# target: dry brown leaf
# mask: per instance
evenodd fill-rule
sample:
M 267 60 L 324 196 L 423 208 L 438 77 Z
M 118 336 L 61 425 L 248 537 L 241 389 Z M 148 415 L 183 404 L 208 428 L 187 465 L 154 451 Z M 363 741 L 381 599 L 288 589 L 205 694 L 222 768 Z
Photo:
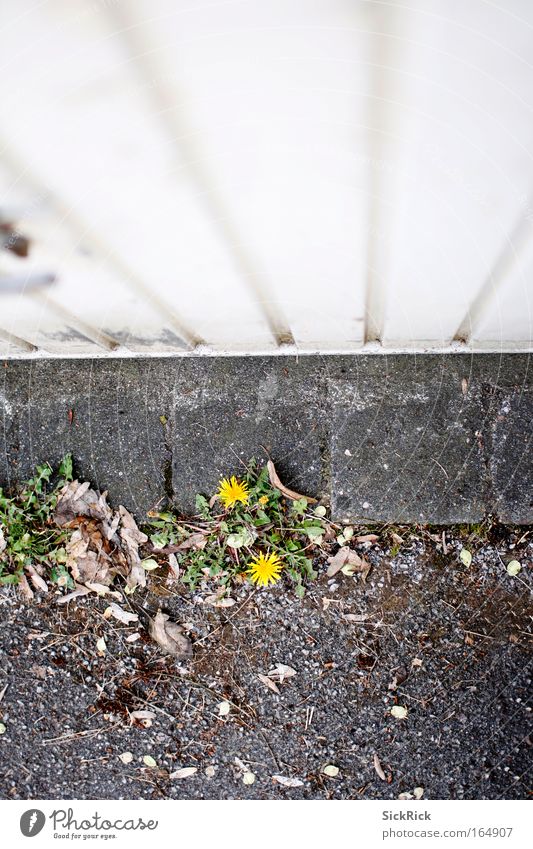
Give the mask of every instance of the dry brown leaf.
M 369 543 L 374 542 L 379 540 L 379 536 L 375 534 L 369 534 L 365 535 L 359 536 L 355 538 L 356 543 Z
M 206 597 L 203 601 L 203 603 L 219 608 L 226 608 L 234 606 L 236 602 L 235 599 L 227 597 L 222 597 L 218 594 L 214 594 Z
M 371 564 L 362 557 L 361 568 L 360 567 L 361 575 L 362 583 L 366 583 L 366 580 L 372 568 Z
M 31 601 L 34 597 L 34 593 L 30 587 L 25 575 L 21 575 L 19 579 L 18 586 L 17 588 L 22 597 L 28 601 Z
M 139 618 L 137 614 L 123 610 L 120 606 L 112 602 L 106 609 L 103 614 L 105 618 L 110 618 L 111 616 L 126 625 L 132 622 L 136 622 Z
M 119 506 L 120 522 L 120 526 L 119 535 L 124 545 L 123 546 L 129 566 L 129 572 L 125 579 L 130 590 L 137 586 L 145 587 L 146 583 L 146 573 L 141 563 L 141 559 L 139 553 L 139 544 L 147 542 L 148 538 L 144 533 L 140 531 L 132 515 L 121 505 Z
M 368 617 L 366 614 L 355 614 L 347 613 L 349 614 L 344 614 L 344 618 L 348 621 L 358 623 L 362 623 L 366 621 Z
M 276 694 L 280 694 L 280 691 L 276 683 L 270 678 L 266 675 L 262 674 L 258 674 L 257 676 L 260 681 L 271 690 Z
M 198 532 L 192 534 L 185 540 L 177 546 L 175 550 L 180 551 L 189 549 L 194 548 L 198 550 L 202 550 L 206 545 L 206 536 L 202 533 Z
M 113 514 L 106 500 L 106 493 L 100 494 L 91 489 L 89 482 L 80 483 L 76 480 L 65 485 L 59 496 L 54 516 L 55 522 L 60 526 L 67 525 L 79 516 L 87 516 L 105 522 L 111 522 Z
M 272 486 L 282 492 L 283 495 L 293 500 L 298 500 L 302 498 L 305 498 L 309 504 L 317 503 L 317 499 L 299 494 L 285 486 L 281 481 L 278 476 L 273 462 L 270 459 L 267 464 L 270 482 Z
M 170 621 L 168 615 L 159 610 L 150 625 L 150 635 L 160 646 L 163 650 L 180 660 L 188 660 L 192 658 L 192 646 L 190 641 L 184 634 L 182 627 L 176 623 Z
M 377 754 L 374 754 L 373 759 L 374 768 L 377 774 L 382 781 L 387 781 L 387 777 L 383 769 L 379 758 Z
M 78 597 L 86 595 L 90 593 L 90 591 L 87 587 L 77 584 L 75 590 L 71 592 L 66 595 L 60 596 L 57 600 L 57 604 L 64 604 Z
M 131 724 L 138 724 L 145 728 L 150 728 L 156 716 L 154 712 L 147 710 L 134 710 L 129 715 Z
M 79 583 L 96 583 L 108 586 L 114 575 L 110 570 L 113 564 L 103 547 L 103 538 L 86 524 L 82 524 L 79 528 L 74 531 L 65 547 L 67 556 L 66 565 L 75 581 Z M 95 546 L 96 550 L 90 547 Z
M 120 600 L 123 598 L 120 592 L 114 591 L 108 586 L 101 584 L 97 582 L 89 582 L 89 581 L 84 584 L 88 589 L 94 592 L 100 596 L 110 595 Z
M 272 776 L 272 780 L 281 785 L 290 788 L 303 786 L 304 782 L 297 778 L 288 777 L 281 775 L 277 774 Z
M 346 565 L 354 567 L 356 569 L 363 569 L 366 561 L 362 558 L 354 551 L 347 546 L 342 546 L 333 557 L 329 558 L 329 566 L 327 572 L 327 577 L 332 577 Z
M 171 779 L 185 779 L 197 773 L 198 769 L 197 767 L 187 767 L 176 770 L 168 776 Z
M 48 592 L 48 586 L 46 582 L 37 571 L 33 565 L 29 564 L 26 568 L 31 581 L 35 588 L 40 591 L 44 592 Z
M 30 668 L 30 672 L 32 672 L 35 676 L 41 680 L 45 680 L 47 676 L 47 669 L 45 666 L 34 664 Z
M 268 675 L 271 678 L 277 677 L 281 684 L 287 678 L 293 677 L 297 674 L 296 670 L 291 667 L 287 665 L 282 663 L 278 663 L 275 668 L 269 670 Z
M 169 576 L 176 580 L 178 580 L 180 576 L 180 572 L 179 565 L 178 561 L 174 553 L 169 553 L 168 558 L 169 572 Z

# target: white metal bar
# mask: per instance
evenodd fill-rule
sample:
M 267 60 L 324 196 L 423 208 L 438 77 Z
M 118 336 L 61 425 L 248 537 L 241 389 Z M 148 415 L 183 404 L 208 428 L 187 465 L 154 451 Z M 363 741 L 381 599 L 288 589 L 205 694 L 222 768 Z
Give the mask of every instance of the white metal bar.
M 526 213 L 522 215 L 511 236 L 505 245 L 492 270 L 469 306 L 467 312 L 455 334 L 454 338 L 459 341 L 469 342 L 478 335 L 488 316 L 496 309 L 500 310 L 504 290 L 511 282 L 512 278 L 518 274 L 522 279 L 522 297 L 517 298 L 507 307 L 513 312 L 528 313 L 530 333 L 533 332 L 529 313 L 531 309 L 527 295 L 533 300 L 533 286 L 531 282 L 531 259 L 529 259 L 529 268 L 525 269 L 526 254 L 533 251 L 533 223 L 531 217 L 533 198 L 527 207 Z M 527 284 L 525 275 L 526 269 L 528 273 Z M 502 312 L 500 319 L 506 314 Z
M 161 48 L 148 42 L 149 20 L 143 28 L 131 13 L 132 4 L 112 4 L 105 7 L 126 45 L 143 84 L 153 101 L 156 116 L 161 122 L 172 143 L 177 146 L 179 153 L 179 164 L 185 163 L 197 186 L 210 218 L 215 222 L 237 265 L 277 344 L 293 342 L 293 337 L 279 304 L 273 300 L 268 280 L 244 244 L 239 226 L 235 221 L 202 154 L 201 146 L 197 142 L 197 134 L 187 125 L 182 111 L 177 108 L 186 99 L 175 80 L 171 87 L 157 60 Z

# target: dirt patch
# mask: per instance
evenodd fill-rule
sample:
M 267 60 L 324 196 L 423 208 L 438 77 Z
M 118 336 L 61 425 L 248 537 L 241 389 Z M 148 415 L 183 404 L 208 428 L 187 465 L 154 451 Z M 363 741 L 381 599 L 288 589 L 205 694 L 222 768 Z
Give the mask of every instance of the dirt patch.
M 149 637 L 144 622 L 127 625 L 102 617 L 108 602 L 91 596 L 59 607 L 51 594 L 23 605 L 11 587 L 0 596 L 0 692 L 7 686 L 0 704 L 2 798 L 362 798 L 393 799 L 422 787 L 425 798 L 525 798 L 528 794 L 528 768 L 531 758 L 531 544 L 508 535 L 480 546 L 468 568 L 459 560 L 460 540 L 448 538 L 446 555 L 431 540 L 411 538 L 395 556 L 387 546 L 373 545 L 364 553 L 372 567 L 368 576 L 325 575 L 326 564 L 303 600 L 297 600 L 284 583 L 265 591 L 243 586 L 232 592 L 236 605 L 220 610 L 201 603 L 204 592 L 191 594 L 156 581 L 151 590 L 135 594 L 135 603 L 148 614 L 161 607 L 184 626 L 193 644 L 193 661 L 183 665 L 164 655 Z M 511 556 L 521 560 L 522 570 L 517 578 L 507 575 L 505 564 Z M 189 766 L 198 771 L 182 779 L 170 775 Z M 142 709 L 154 715 L 146 722 L 131 716 Z M 390 714 L 394 706 L 408 709 L 404 720 Z M 294 780 L 298 786 L 282 786 L 275 775 Z M 339 767 L 337 776 L 323 774 L 327 765 Z M 278 664 L 295 671 L 287 677 L 280 676 Z M 118 757 L 128 751 L 134 758 L 127 764 Z M 103 636 L 107 650 L 99 652 L 97 643 Z M 255 777 L 251 784 L 243 782 L 245 771 Z M 156 767 L 146 765 L 145 756 L 153 757 Z

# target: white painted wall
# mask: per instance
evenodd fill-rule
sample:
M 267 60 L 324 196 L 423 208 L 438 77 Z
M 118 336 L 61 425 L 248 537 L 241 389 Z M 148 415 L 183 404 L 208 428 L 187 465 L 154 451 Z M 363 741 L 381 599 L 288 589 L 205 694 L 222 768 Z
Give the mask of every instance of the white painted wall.
M 127 0 L 3 0 L 0 24 L 0 101 L 4 118 L 0 132 L 0 218 L 31 239 L 31 252 L 25 260 L 0 250 L 0 352 L 1 356 L 166 353 L 189 351 L 275 351 L 289 343 L 302 351 L 421 350 L 532 350 L 533 200 L 533 4 L 528 0 L 409 0 Z M 32 283 L 43 271 L 55 275 L 54 283 L 36 288 Z

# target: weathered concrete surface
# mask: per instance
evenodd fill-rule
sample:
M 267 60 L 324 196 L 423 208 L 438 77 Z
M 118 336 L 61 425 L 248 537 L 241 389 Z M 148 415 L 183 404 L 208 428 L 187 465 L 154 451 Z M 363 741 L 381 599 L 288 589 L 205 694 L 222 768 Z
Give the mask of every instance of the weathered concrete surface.
M 374 359 L 366 364 L 364 372 L 353 374 L 351 368 L 344 377 L 331 381 L 331 403 L 333 415 L 332 442 L 332 501 L 334 514 L 348 518 L 375 519 L 384 521 L 453 523 L 479 521 L 490 507 L 482 451 L 475 435 L 483 420 L 480 383 L 471 380 L 463 392 L 464 365 L 459 358 L 436 359 L 404 358 Z
M 214 492 L 219 478 L 231 471 L 238 473 L 253 456 L 264 461 L 267 452 L 274 459 L 280 472 L 297 489 L 311 493 L 322 491 L 324 483 L 322 455 L 326 455 L 327 419 L 322 410 L 322 372 L 317 361 L 300 361 L 272 358 L 250 358 L 237 360 L 226 358 L 206 369 L 204 360 L 184 360 L 177 374 L 174 387 L 173 452 L 173 486 L 176 499 L 185 510 L 194 506 L 194 497 L 197 492 Z
M 505 522 L 533 523 L 533 463 L 531 458 L 533 383 L 528 355 L 454 355 L 338 356 L 83 360 L 5 361 L 0 382 L 0 481 L 9 484 L 26 477 L 38 461 L 56 462 L 69 450 L 74 456 L 78 474 L 109 490 L 112 501 L 129 505 L 139 517 L 156 504 L 172 499 L 179 508 L 190 510 L 196 491 L 212 492 L 221 474 L 236 473 L 252 455 L 262 459 L 269 453 L 286 483 L 301 491 L 331 497 L 334 516 L 338 518 L 404 522 L 474 522 L 491 512 Z

